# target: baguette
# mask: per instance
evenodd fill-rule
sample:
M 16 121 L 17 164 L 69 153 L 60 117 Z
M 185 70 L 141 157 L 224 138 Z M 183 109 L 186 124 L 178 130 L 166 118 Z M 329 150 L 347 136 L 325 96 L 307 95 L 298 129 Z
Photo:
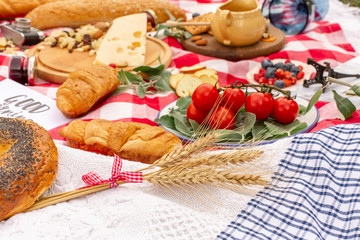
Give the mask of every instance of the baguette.
M 164 155 L 182 146 L 181 140 L 173 134 L 166 131 L 162 128 L 157 126 L 152 126 L 145 124 L 133 122 L 117 122 L 101 119 L 95 119 L 90 121 L 76 120 L 72 121 L 65 127 L 60 130 L 59 134 L 67 139 L 67 142 L 70 147 L 84 150 L 111 156 L 115 153 L 122 158 L 129 160 L 150 164 Z
M 170 19 L 166 11 L 167 9 L 176 19 L 181 18 L 186 19 L 186 15 L 184 11 L 174 4 L 164 0 L 84 0 L 68 0 L 65 2 L 54 2 L 42 5 L 36 8 L 26 15 L 26 18 L 30 19 L 33 27 L 40 29 L 45 29 L 57 27 L 78 27 L 87 24 L 94 24 L 98 22 L 109 22 L 118 17 L 142 12 L 150 9 L 154 11 L 160 24 Z
M 65 82 L 59 87 L 56 93 L 57 100 L 55 101 L 58 108 L 63 114 L 65 116 L 69 118 L 74 118 L 85 114 L 110 94 L 117 89 L 119 82 L 117 75 L 117 71 L 110 66 L 94 65 L 90 67 L 78 69 L 71 73 L 69 75 Z
M 21 17 L 26 15 L 29 12 L 35 8 L 43 4 L 56 1 L 62 1 L 60 0 L 26 0 L 28 1 L 22 0 L 0 0 L 0 19 L 17 17 Z

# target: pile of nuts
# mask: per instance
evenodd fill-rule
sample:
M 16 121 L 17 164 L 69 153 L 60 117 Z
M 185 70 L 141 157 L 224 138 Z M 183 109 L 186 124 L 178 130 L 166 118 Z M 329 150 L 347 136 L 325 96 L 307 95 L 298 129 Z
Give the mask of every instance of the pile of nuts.
M 92 25 L 88 24 L 74 30 L 75 29 L 58 30 L 54 30 L 49 36 L 44 39 L 44 44 L 54 47 L 57 46 L 61 48 L 67 48 L 69 52 L 75 51 L 80 52 L 89 51 L 89 55 L 92 56 L 96 53 L 96 51 L 99 47 L 107 29 L 110 26 L 100 26 Z
M 5 50 L 5 53 L 11 54 L 13 51 L 18 50 L 19 50 L 14 44 L 11 40 L 8 40 L 4 37 L 0 37 L 0 52 L 4 52 Z
M 193 42 L 195 42 L 195 44 L 199 46 L 203 46 L 207 45 L 207 40 L 202 38 L 202 36 L 198 35 L 194 36 L 191 38 L 192 43 Z

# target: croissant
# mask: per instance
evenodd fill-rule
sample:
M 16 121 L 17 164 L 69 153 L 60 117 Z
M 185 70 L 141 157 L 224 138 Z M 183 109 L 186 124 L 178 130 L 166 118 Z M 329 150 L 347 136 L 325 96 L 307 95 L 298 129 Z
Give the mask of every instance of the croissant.
M 59 87 L 56 93 L 57 100 L 55 101 L 58 108 L 63 114 L 65 116 L 69 118 L 74 118 L 82 115 L 86 113 L 117 89 L 119 82 L 117 75 L 117 71 L 111 67 L 107 66 L 94 65 L 90 67 L 78 69 L 71 73 L 69 75 L 65 82 Z
M 164 155 L 182 146 L 182 142 L 178 137 L 171 133 L 166 131 L 162 128 L 157 126 L 152 126 L 145 124 L 133 122 L 117 122 L 101 119 L 97 119 L 89 121 L 74 120 L 65 127 L 60 130 L 59 134 L 67 139 L 67 142 L 70 147 L 107 155 L 112 155 L 115 153 L 122 158 L 129 160 L 150 164 L 160 158 Z

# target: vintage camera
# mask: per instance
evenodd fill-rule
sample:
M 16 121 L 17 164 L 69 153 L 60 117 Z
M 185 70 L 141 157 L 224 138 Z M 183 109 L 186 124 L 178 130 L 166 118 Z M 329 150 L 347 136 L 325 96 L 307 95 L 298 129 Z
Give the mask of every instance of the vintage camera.
M 15 45 L 19 47 L 24 46 L 29 46 L 37 44 L 45 38 L 45 36 L 43 32 L 35 28 L 31 27 L 31 22 L 29 19 L 23 18 L 16 18 L 14 22 L 5 24 L 0 24 L 0 32 L 2 37 L 4 37 L 9 40 L 12 40 L 14 44 Z

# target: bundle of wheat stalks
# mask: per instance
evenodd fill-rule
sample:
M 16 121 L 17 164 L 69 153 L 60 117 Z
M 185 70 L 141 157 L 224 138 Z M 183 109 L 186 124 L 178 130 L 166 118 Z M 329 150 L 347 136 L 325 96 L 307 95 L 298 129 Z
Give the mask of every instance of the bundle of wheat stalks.
M 183 186 L 192 187 L 203 184 L 232 189 L 238 189 L 245 186 L 252 185 L 267 185 L 268 181 L 263 174 L 255 174 L 251 171 L 249 172 L 243 164 L 251 161 L 259 157 L 264 151 L 255 148 L 245 147 L 236 147 L 229 151 L 209 151 L 209 148 L 213 148 L 217 138 L 217 133 L 213 132 L 199 138 L 195 141 L 184 145 L 183 147 L 165 155 L 148 167 L 143 169 L 137 170 L 143 172 L 143 180 L 157 185 L 163 187 L 168 188 L 171 186 Z M 43 197 L 34 203 L 27 211 L 31 211 L 90 194 L 110 188 L 110 184 L 106 183 L 75 190 Z M 117 181 L 118 185 L 125 184 L 125 182 Z

